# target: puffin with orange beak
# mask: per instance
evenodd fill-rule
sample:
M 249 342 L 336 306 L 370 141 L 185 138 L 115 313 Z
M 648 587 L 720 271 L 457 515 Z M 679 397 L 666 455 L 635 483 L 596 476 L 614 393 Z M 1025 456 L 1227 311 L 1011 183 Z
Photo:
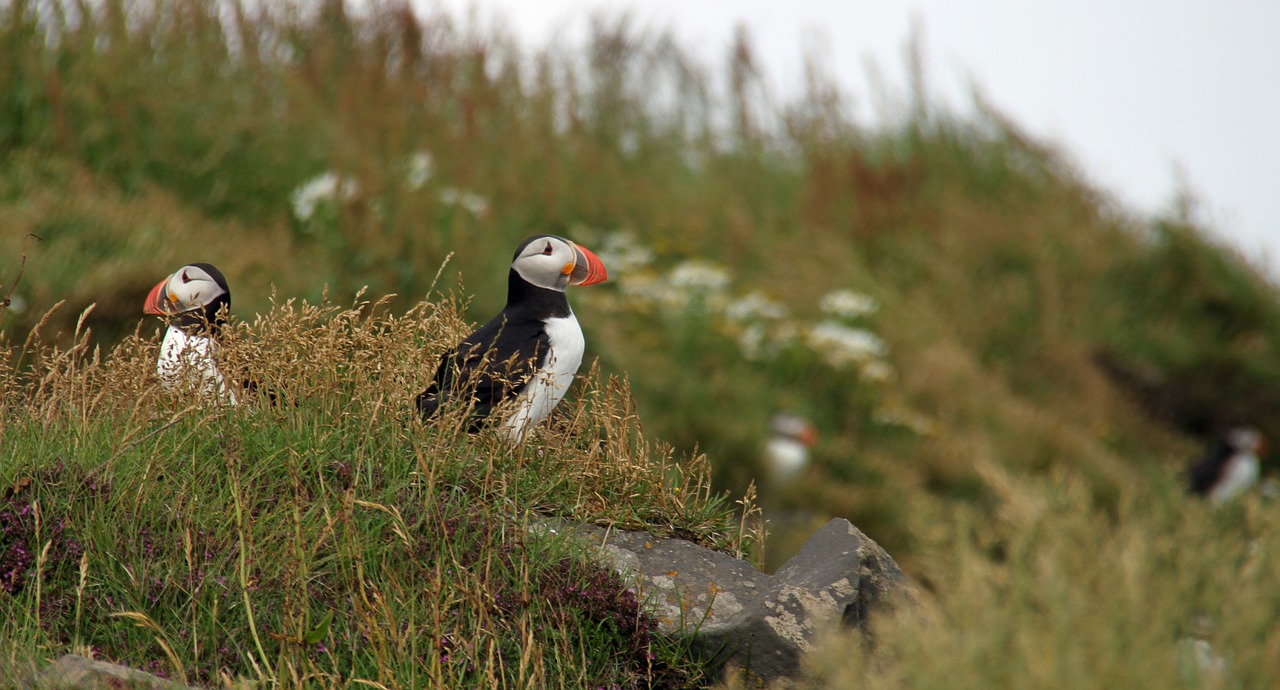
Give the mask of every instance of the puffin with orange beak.
M 783 412 L 775 415 L 770 422 L 771 437 L 765 446 L 765 464 L 774 488 L 784 487 L 793 483 L 807 467 L 809 463 L 809 450 L 818 440 L 817 429 L 810 420 L 798 414 Z
M 217 268 L 208 263 L 195 263 L 184 266 L 158 283 L 149 293 L 144 304 L 144 313 L 163 317 L 168 325 L 162 344 L 157 366 L 158 375 L 165 388 L 174 389 L 193 388 L 205 394 L 215 394 L 221 399 L 232 404 L 237 402 L 234 392 L 227 386 L 215 360 L 219 333 L 229 316 L 231 296 L 225 278 Z
M 508 278 L 508 300 L 503 310 L 441 357 L 433 383 L 417 397 L 417 406 L 424 419 L 432 418 L 443 406 L 462 405 L 469 406 L 469 429 L 473 432 L 486 425 L 497 407 L 511 405 L 510 414 L 505 416 L 499 431 L 512 442 L 519 442 L 531 427 L 545 419 L 568 391 L 584 354 L 584 336 L 565 295 L 566 286 L 588 286 L 607 280 L 607 272 L 601 260 L 589 250 L 557 235 L 537 235 L 524 240 L 515 251 Z
M 1186 474 L 1187 485 L 1190 492 L 1208 499 L 1211 503 L 1220 504 L 1251 489 L 1258 482 L 1260 475 L 1260 457 L 1265 455 L 1267 450 L 1267 440 L 1259 430 L 1251 426 L 1234 427 L 1212 444 L 1203 457 L 1188 467 Z

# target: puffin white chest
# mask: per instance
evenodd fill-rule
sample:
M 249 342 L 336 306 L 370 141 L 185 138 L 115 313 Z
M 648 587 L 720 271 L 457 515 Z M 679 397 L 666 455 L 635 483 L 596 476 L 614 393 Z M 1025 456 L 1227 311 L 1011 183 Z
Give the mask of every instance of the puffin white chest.
M 236 404 L 237 400 L 233 392 L 228 388 L 215 360 L 217 345 L 209 336 L 191 335 L 172 325 L 167 329 L 161 348 L 157 364 L 157 372 L 162 384 L 166 389 L 203 395 L 214 395 L 231 404 Z
M 1260 465 L 1258 457 L 1252 453 L 1237 453 L 1228 461 L 1221 478 L 1213 487 L 1209 494 L 1209 499 L 1216 503 L 1223 502 L 1244 492 L 1250 488 L 1258 481 L 1260 474 Z
M 775 436 L 767 443 L 765 452 L 769 471 L 774 481 L 784 484 L 792 482 L 808 464 L 809 450 L 803 443 L 787 437 Z
M 576 317 L 571 312 L 567 317 L 551 318 L 545 321 L 545 329 L 550 345 L 549 351 L 538 369 L 516 399 L 516 409 L 503 428 L 510 440 L 517 443 L 529 428 L 546 418 L 567 392 L 581 363 L 584 352 L 585 341 Z

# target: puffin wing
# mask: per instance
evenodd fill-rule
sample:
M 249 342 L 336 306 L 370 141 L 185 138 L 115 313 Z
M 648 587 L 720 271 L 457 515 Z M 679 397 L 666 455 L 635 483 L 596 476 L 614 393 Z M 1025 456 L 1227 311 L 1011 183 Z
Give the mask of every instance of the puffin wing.
M 523 321 L 512 323 L 500 314 L 465 339 L 453 350 L 442 356 L 433 382 L 417 399 L 418 408 L 424 419 L 433 417 L 441 407 L 459 398 L 472 404 L 471 429 L 478 428 L 499 404 L 518 395 L 527 385 L 550 349 L 550 341 L 541 321 Z
M 1199 460 L 1188 467 L 1186 474 L 1189 489 L 1192 493 L 1203 496 L 1208 494 L 1212 487 L 1220 478 L 1230 456 L 1235 451 L 1223 441 L 1219 441 Z

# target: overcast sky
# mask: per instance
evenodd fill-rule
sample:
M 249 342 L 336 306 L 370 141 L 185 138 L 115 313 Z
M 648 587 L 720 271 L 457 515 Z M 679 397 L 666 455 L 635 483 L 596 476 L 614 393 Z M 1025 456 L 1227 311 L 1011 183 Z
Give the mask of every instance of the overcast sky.
M 1058 144 L 1094 183 L 1115 193 L 1127 207 L 1148 212 L 1169 206 L 1181 179 L 1203 201 L 1201 217 L 1223 236 L 1277 274 L 1280 241 L 1280 0 L 1084 0 L 1042 2 L 1019 0 L 667 0 L 418 0 L 420 5 L 446 8 L 457 17 L 474 10 L 485 24 L 496 18 L 533 47 L 552 39 L 579 41 L 591 13 L 629 8 L 641 25 L 672 30 L 688 48 L 700 51 L 709 66 L 724 65 L 735 27 L 746 25 L 775 94 L 784 94 L 800 77 L 806 43 L 824 45 L 828 68 L 864 106 L 871 103 L 867 64 L 874 62 L 891 85 L 903 85 L 903 48 L 915 23 L 920 27 L 930 86 L 957 106 L 966 106 L 966 84 L 976 82 L 988 99 L 1030 133 Z

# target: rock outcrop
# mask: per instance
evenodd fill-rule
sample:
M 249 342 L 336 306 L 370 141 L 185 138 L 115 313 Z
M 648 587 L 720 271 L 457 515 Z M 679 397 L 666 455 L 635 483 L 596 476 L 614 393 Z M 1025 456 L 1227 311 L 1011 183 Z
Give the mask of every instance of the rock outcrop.
M 658 621 L 661 634 L 692 638 L 701 652 L 731 673 L 745 673 L 762 682 L 798 675 L 802 656 L 809 651 L 819 635 L 842 626 L 861 629 L 876 606 L 911 596 L 905 577 L 893 559 L 873 541 L 846 520 L 836 518 L 817 531 L 791 560 L 770 577 L 741 560 L 678 538 L 658 538 L 647 533 L 607 529 L 592 525 L 540 524 L 537 531 L 570 532 L 598 551 L 602 558 L 635 586 L 638 595 Z M 182 690 L 186 687 L 140 671 L 68 654 L 23 685 L 24 690 L 96 690 L 125 687 L 131 690 Z
M 744 672 L 765 681 L 798 674 L 801 658 L 820 634 L 841 626 L 862 628 L 875 605 L 911 595 L 904 574 L 888 554 L 847 520 L 836 518 L 817 531 L 791 560 L 770 577 L 740 559 L 676 538 L 657 538 L 646 533 L 612 530 L 590 525 L 571 528 L 595 547 L 613 568 L 635 584 L 638 595 L 657 619 L 663 634 L 694 637 L 703 652 L 733 671 Z

